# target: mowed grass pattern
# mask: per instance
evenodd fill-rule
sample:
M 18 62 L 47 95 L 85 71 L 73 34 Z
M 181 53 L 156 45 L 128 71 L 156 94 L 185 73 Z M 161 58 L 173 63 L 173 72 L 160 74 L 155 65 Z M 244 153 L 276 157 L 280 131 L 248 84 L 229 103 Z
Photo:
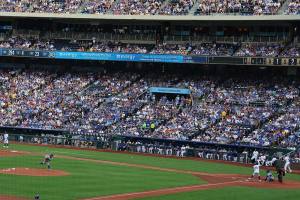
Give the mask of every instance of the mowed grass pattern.
M 182 174 L 178 174 L 170 172 L 165 172 L 120 166 L 105 164 L 93 163 L 66 159 L 54 158 L 52 165 L 54 169 L 64 170 L 70 173 L 70 176 L 56 177 L 32 177 L 0 174 L 0 178 L 1 186 L 0 193 L 4 194 L 28 197 L 31 199 L 37 193 L 41 194 L 42 199 L 49 200 L 69 200 L 106 195 L 141 191 L 188 185 L 200 184 L 204 182 L 197 178 L 190 175 Z M 40 166 L 41 156 L 20 156 L 16 157 L 5 157 L 0 160 L 0 169 L 21 167 L 36 168 L 41 168 L 46 166 Z
M 141 198 L 137 200 L 295 200 L 299 199 L 300 195 L 300 190 L 292 189 L 263 189 L 247 187 L 225 187 L 227 188 L 205 190 L 181 193 L 169 195 L 165 195 L 157 197 L 153 197 Z
M 184 170 L 199 172 L 203 172 L 215 174 L 238 174 L 251 175 L 253 171 L 252 168 L 231 165 L 219 163 L 200 161 L 202 160 L 187 160 L 171 158 L 166 158 L 147 156 L 140 155 L 115 153 L 103 152 L 99 152 L 84 150 L 79 150 L 60 148 L 50 148 L 46 146 L 39 146 L 17 145 L 13 145 L 13 148 L 18 150 L 29 151 L 40 153 L 47 153 L 52 152 L 58 155 L 63 155 L 75 157 L 80 158 L 87 158 L 91 159 L 118 162 L 134 164 L 138 164 L 151 166 L 165 168 Z M 300 181 L 300 175 L 289 174 L 284 178 Z M 261 170 L 263 175 L 265 174 L 265 170 Z
M 14 145 L 13 148 L 18 150 L 38 152 L 40 153 L 51 152 L 58 155 L 64 155 L 76 157 L 81 158 L 88 158 L 92 159 L 118 162 L 147 165 L 151 166 L 167 168 L 196 171 L 202 172 L 213 173 L 221 173 L 244 174 L 251 174 L 252 170 L 248 168 L 244 167 L 234 166 L 230 165 L 226 165 L 219 163 L 212 163 L 199 161 L 189 160 L 185 160 L 170 158 L 153 157 L 147 156 L 128 154 L 122 154 L 103 152 L 99 152 L 84 150 L 78 150 L 58 148 L 50 148 L 46 146 L 40 147 L 41 146 Z
M 21 196 L 32 197 L 34 193 L 40 193 L 43 199 L 60 200 L 69 200 L 106 195 L 150 190 L 188 185 L 201 184 L 205 182 L 191 175 L 142 169 L 143 168 L 121 166 L 84 161 L 80 161 L 67 159 L 55 158 L 52 164 L 55 169 L 64 170 L 72 174 L 66 177 L 30 177 L 6 175 L 0 175 L 0 183 L 7 183 L 3 188 L 1 185 L 0 193 Z M 191 160 L 185 160 L 169 158 L 149 157 L 138 155 L 133 155 L 69 149 L 22 145 L 11 145 L 11 149 L 34 152 L 42 156 L 24 156 L 12 158 L 8 157 L 0 159 L 0 168 L 19 167 L 43 167 L 38 164 L 45 153 L 53 153 L 56 155 L 61 155 L 98 160 L 102 160 L 135 164 L 140 164 L 158 167 L 214 173 L 251 174 L 253 170 L 250 168 L 227 165 L 219 163 L 215 163 Z M 146 199 L 187 199 L 198 200 L 200 196 L 203 199 L 232 199 L 259 199 L 264 197 L 264 200 L 271 199 L 278 199 L 282 196 L 281 192 L 289 196 L 284 200 L 293 200 L 293 193 L 299 197 L 299 192 L 295 190 L 288 190 L 285 192 L 280 190 L 262 189 L 239 187 L 233 187 L 223 189 L 191 192 L 150 198 Z M 300 181 L 300 175 L 287 175 L 286 178 Z M 253 196 L 255 191 L 257 195 Z M 236 198 L 231 196 L 236 195 Z

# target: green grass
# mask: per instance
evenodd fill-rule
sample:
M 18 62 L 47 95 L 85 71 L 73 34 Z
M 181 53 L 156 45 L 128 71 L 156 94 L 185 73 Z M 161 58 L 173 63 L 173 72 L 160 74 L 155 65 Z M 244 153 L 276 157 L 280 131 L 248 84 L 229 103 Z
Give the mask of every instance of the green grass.
M 40 193 L 44 200 L 72 200 L 91 197 L 114 194 L 143 191 L 156 189 L 205 183 L 192 175 L 164 172 L 133 167 L 121 166 L 84 161 L 56 158 L 53 161 L 52 166 L 56 169 L 65 170 L 72 175 L 65 177 L 32 177 L 8 175 L 0 175 L 0 182 L 5 184 L 1 184 L 0 189 L 0 194 L 8 194 L 32 198 L 35 193 Z M 140 164 L 164 168 L 169 168 L 195 171 L 211 173 L 218 173 L 251 174 L 252 168 L 235 166 L 218 163 L 190 160 L 185 160 L 170 158 L 148 157 L 137 155 L 122 154 L 69 149 L 22 145 L 11 145 L 10 149 L 34 152 L 41 155 L 52 152 L 56 155 L 63 155 L 81 158 L 85 158 L 135 164 Z M 200 195 L 202 199 L 254 199 L 252 198 L 268 200 L 272 197 L 276 199 L 282 196 L 286 200 L 294 200 L 293 193 L 300 197 L 299 190 L 287 190 L 284 194 L 279 190 L 247 188 L 243 187 L 233 187 L 224 189 L 201 191 L 184 193 L 152 198 L 147 199 L 169 199 L 198 200 Z M 28 156 L 9 157 L 0 158 L 0 168 L 21 167 L 32 167 L 37 168 L 42 167 L 38 164 L 42 156 L 26 155 Z M 292 174 L 287 176 L 286 178 L 300 181 L 300 176 Z M 258 194 L 259 198 L 254 197 L 254 193 Z
M 184 160 L 171 158 L 151 157 L 149 156 L 122 154 L 103 152 L 99 152 L 84 150 L 78 150 L 59 148 L 50 148 L 46 146 L 41 147 L 41 146 L 15 145 L 11 147 L 18 150 L 37 152 L 40 153 L 53 152 L 58 155 L 64 155 L 76 157 L 81 158 L 88 158 L 98 160 L 104 160 L 108 161 L 121 162 L 133 164 L 139 164 L 153 166 L 157 167 L 184 170 L 189 170 L 199 172 L 204 172 L 216 174 L 218 173 L 233 174 L 244 174 L 248 175 L 252 174 L 252 168 L 236 166 L 232 165 L 228 165 L 220 163 L 207 162 L 198 160 Z M 300 175 L 289 174 L 284 178 L 300 181 Z
M 44 200 L 70 200 L 105 195 L 142 191 L 163 188 L 181 186 L 205 183 L 194 176 L 183 174 L 179 174 L 168 172 L 162 172 L 150 170 L 105 164 L 91 163 L 82 161 L 54 158 L 52 165 L 55 169 L 64 170 L 70 173 L 70 176 L 62 177 L 35 177 L 8 175 L 0 174 L 1 189 L 0 193 L 3 194 L 21 196 L 32 198 L 35 193 L 39 193 Z M 0 168 L 24 167 L 33 168 L 37 168 L 44 167 L 39 164 L 41 157 L 39 156 L 20 156 L 18 157 L 5 157 L 0 159 Z
M 14 145 L 13 148 L 19 150 L 38 152 L 53 152 L 58 155 L 65 155 L 82 158 L 86 158 L 111 161 L 138 164 L 148 165 L 157 167 L 170 168 L 184 170 L 189 170 L 202 172 L 213 173 L 224 173 L 247 174 L 251 174 L 251 169 L 245 167 L 241 167 L 229 165 L 226 165 L 218 163 L 214 163 L 198 161 L 190 160 L 183 160 L 171 158 L 165 158 L 144 156 L 136 155 L 120 154 L 104 152 L 97 152 L 82 150 L 65 149 L 59 148 L 54 148 L 34 146 L 18 145 Z
M 157 197 L 140 198 L 139 200 L 294 200 L 299 199 L 300 195 L 300 190 L 292 190 L 264 189 L 245 187 L 226 187 L 228 188 L 206 190 L 190 192 L 174 194 L 170 195 L 165 195 Z

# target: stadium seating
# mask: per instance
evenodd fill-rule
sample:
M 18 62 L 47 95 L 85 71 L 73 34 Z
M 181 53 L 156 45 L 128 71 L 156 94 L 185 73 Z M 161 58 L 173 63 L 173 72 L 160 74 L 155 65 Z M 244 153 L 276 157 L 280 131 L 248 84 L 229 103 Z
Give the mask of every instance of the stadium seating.
M 199 6 L 195 13 L 195 15 L 199 15 L 218 14 L 225 14 L 223 13 L 231 14 L 252 15 L 264 15 L 276 14 L 278 10 L 281 6 L 284 1 L 280 0 L 279 1 L 275 0 L 252 1 L 252 0 L 248 1 L 236 0 L 214 0 L 216 1 L 208 0 L 200 0 L 199 2 Z
M 159 76 L 152 74 L 144 75 L 132 73 L 54 73 L 43 71 L 21 70 L 2 70 L 0 74 L 1 89 L 0 94 L 0 125 L 4 126 L 56 130 L 67 130 L 74 134 L 92 135 L 105 134 L 117 134 L 133 136 L 222 143 L 227 144 L 244 144 L 265 146 L 276 145 L 285 147 L 299 144 L 298 136 L 300 129 L 299 124 L 300 118 L 299 114 L 300 107 L 298 83 L 280 79 L 268 80 L 233 79 L 220 81 L 215 78 L 202 77 L 198 78 L 189 78 L 174 76 Z M 171 98 L 167 95 L 159 96 L 150 94 L 148 89 L 152 86 L 179 87 L 190 88 L 193 96 L 176 96 Z
M 134 15 L 185 15 L 189 14 L 194 6 L 198 6 L 194 14 L 197 15 L 226 14 L 249 15 L 267 15 L 276 14 L 285 1 L 283 0 L 267 0 L 257 1 L 251 0 L 247 1 L 241 0 L 131 0 L 127 1 L 123 0 L 118 1 L 112 0 L 42 0 L 38 1 L 34 0 L 2 0 L 0 3 L 0 12 L 24 12 L 47 13 L 96 14 Z M 299 14 L 299 0 L 292 0 L 288 5 L 285 14 Z
M 290 14 L 299 15 L 300 13 L 300 1 L 298 0 L 293 0 L 289 3 L 288 8 L 288 10 L 286 10 L 286 14 Z

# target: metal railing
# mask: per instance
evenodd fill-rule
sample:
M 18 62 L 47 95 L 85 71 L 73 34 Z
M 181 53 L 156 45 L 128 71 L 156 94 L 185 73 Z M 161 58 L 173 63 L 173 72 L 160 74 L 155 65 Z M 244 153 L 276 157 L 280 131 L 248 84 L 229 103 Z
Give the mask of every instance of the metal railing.
M 131 43 L 141 43 L 139 44 L 148 43 L 156 43 L 156 34 L 124 34 L 102 33 L 86 33 L 64 32 L 49 32 L 44 34 L 43 38 L 49 39 L 76 40 L 84 40 L 107 41 L 131 41 Z M 199 36 L 177 35 L 171 35 L 169 36 L 164 36 L 164 41 L 168 43 L 172 43 L 181 42 L 187 43 L 187 42 L 196 44 L 199 43 L 208 43 L 212 42 L 229 43 L 251 42 L 260 43 L 283 43 L 288 41 L 289 39 L 286 35 L 264 36 L 209 36 L 203 35 Z
M 124 40 L 141 41 L 155 41 L 157 37 L 153 34 L 122 34 L 102 33 L 84 33 L 64 32 L 48 32 L 50 33 L 45 33 L 44 38 L 51 39 L 56 39 L 75 40 L 86 40 L 105 41 L 120 41 Z

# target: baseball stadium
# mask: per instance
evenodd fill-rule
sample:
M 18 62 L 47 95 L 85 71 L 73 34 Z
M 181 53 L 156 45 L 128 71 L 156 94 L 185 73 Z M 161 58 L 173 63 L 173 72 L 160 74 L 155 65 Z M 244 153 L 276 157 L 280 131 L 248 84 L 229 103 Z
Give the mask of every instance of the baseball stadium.
M 206 200 L 295 200 L 300 198 L 300 14 L 300 0 L 63 0 L 0 0 L 0 200 Z

